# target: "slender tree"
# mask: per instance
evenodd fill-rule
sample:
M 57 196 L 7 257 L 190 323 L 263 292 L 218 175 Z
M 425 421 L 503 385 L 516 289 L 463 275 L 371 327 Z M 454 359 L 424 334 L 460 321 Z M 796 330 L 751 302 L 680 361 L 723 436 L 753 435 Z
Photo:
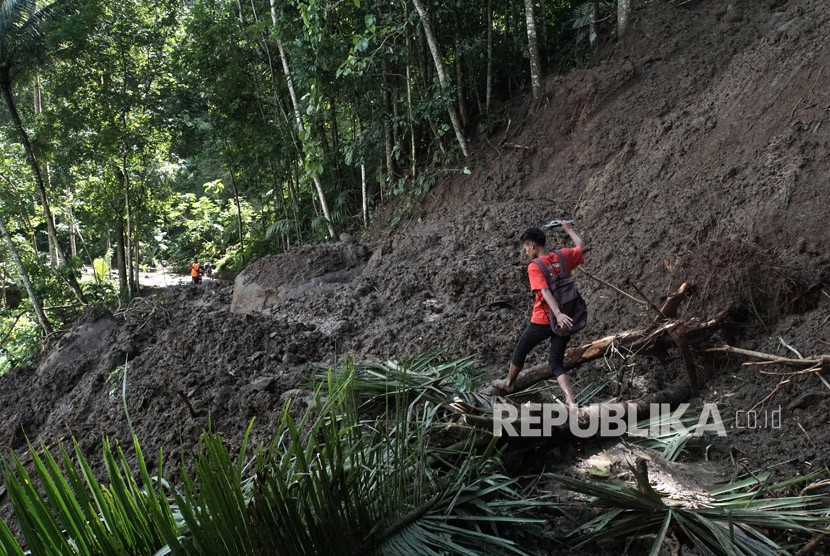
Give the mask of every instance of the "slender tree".
M 455 39 L 455 60 L 456 82 L 456 93 L 462 125 L 466 128 L 469 124 L 469 112 L 467 107 L 465 91 L 464 90 L 464 81 L 461 42 L 457 36 Z
M 434 34 L 430 20 L 424 4 L 422 0 L 412 0 L 421 19 L 423 28 L 430 51 L 432 55 L 441 88 L 445 91 L 449 88 L 449 80 L 440 49 Z M 451 103 L 447 109 L 458 142 L 462 152 L 465 157 L 469 155 L 469 150 L 461 122 L 456 110 L 455 105 Z
M 14 81 L 22 72 L 35 69 L 45 61 L 47 53 L 44 43 L 43 28 L 44 22 L 68 11 L 71 5 L 68 0 L 57 0 L 36 11 L 35 0 L 4 0 L 0 12 L 0 91 L 15 129 L 26 153 L 27 160 L 31 168 L 43 211 L 49 237 L 54 246 L 56 258 L 61 265 L 67 260 L 58 241 L 52 212 L 40 165 L 18 111 L 12 91 Z M 82 303 L 86 303 L 85 297 L 72 273 L 69 282 L 76 296 Z
M 525 0 L 525 8 L 526 24 L 528 39 L 528 45 L 530 62 L 531 82 L 532 93 L 534 108 L 539 101 L 541 94 L 541 86 L 540 79 L 541 67 L 539 49 L 534 15 L 533 10 L 533 0 Z
M 0 217 L 0 232 L 3 236 L 9 252 L 17 267 L 22 281 L 31 301 L 39 323 L 45 334 L 48 335 L 52 333 L 52 327 L 44 312 L 40 299 L 29 278 L 28 273 L 24 265 L 1 216 Z
M 622 38 L 626 32 L 630 15 L 630 0 L 618 0 L 617 13 L 617 23 L 618 37 Z
M 487 60 L 486 81 L 485 104 L 485 113 L 489 114 L 491 102 L 492 82 L 492 57 L 493 53 L 492 32 L 492 0 L 487 0 L 486 10 L 487 38 Z
M 301 141 L 306 135 L 306 129 L 302 120 L 300 103 L 295 88 L 286 52 L 281 39 L 277 38 L 277 45 L 284 73 L 286 80 L 293 109 L 296 128 Z M 312 179 L 316 187 L 318 198 L 326 223 L 329 235 L 331 239 L 335 239 L 335 232 L 332 217 L 326 197 L 321 178 L 318 171 L 312 170 Z M 278 18 L 277 13 L 276 0 L 270 0 L 271 13 L 275 34 L 278 27 Z

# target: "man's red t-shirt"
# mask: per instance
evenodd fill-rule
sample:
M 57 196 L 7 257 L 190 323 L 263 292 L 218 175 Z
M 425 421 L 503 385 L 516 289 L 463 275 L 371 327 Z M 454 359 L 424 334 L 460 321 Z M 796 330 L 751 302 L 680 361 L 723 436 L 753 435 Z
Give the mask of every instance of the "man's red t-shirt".
M 528 273 L 531 290 L 536 293 L 536 297 L 531 319 L 531 323 L 546 325 L 550 325 L 550 309 L 545 301 L 541 292 L 542 289 L 548 288 L 548 284 L 542 271 L 536 263 L 532 261 L 528 267 Z M 564 248 L 560 249 L 565 259 L 568 269 L 571 271 L 584 262 L 583 250 L 580 246 L 575 248 Z M 558 274 L 561 270 L 557 255 L 552 251 L 547 255 L 541 257 L 542 262 L 547 266 L 552 274 Z

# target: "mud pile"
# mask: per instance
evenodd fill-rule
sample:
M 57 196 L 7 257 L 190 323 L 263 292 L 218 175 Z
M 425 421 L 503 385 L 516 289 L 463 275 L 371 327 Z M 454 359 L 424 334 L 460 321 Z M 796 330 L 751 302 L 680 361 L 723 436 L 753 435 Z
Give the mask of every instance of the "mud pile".
M 538 113 L 528 118 L 525 106 L 509 107 L 510 131 L 502 145 L 484 143 L 466 163 L 473 173 L 446 178 L 395 230 L 383 228 L 396 208 L 377 218 L 372 243 L 308 246 L 251 263 L 234 284 L 215 281 L 160 290 L 115 313 L 92 310 L 46 352 L 37 368 L 18 369 L 0 378 L 0 448 L 23 451 L 26 435 L 53 444 L 74 435 L 89 454 L 99 454 L 102 434 L 129 439 L 120 393 L 127 360 L 127 406 L 146 455 L 191 450 L 207 423 L 233 440 L 240 438 L 249 419 L 257 417 L 253 442 L 268 436 L 286 398 L 303 398 L 309 390 L 310 362 L 330 363 L 349 353 L 360 359 L 399 358 L 428 349 L 442 349 L 449 357 L 474 355 L 482 366 L 500 375 L 531 310 L 525 259 L 517 239 L 524 229 L 564 215 L 578 219 L 578 230 L 591 247 L 584 268 L 629 292 L 631 280 L 656 302 L 682 282 L 694 283 L 699 291 L 680 313 L 705 318 L 728 306 L 735 308 L 734 342 L 753 349 L 790 355 L 778 337 L 807 355 L 826 351 L 830 300 L 830 206 L 826 176 L 830 174 L 830 44 L 826 39 L 830 8 L 823 0 L 793 2 L 744 0 L 726 6 L 714 1 L 693 2 L 680 8 L 660 2 L 636 10 L 632 31 L 605 64 L 547 80 L 547 95 Z M 828 389 L 812 374 L 792 379 L 771 400 L 783 406 L 783 428 L 731 436 L 714 447 L 710 457 L 727 459 L 730 451 L 758 465 L 792 459 L 789 469 L 802 470 L 830 454 L 829 434 L 814 425 L 826 411 Z M 738 359 L 699 357 L 711 376 L 704 399 L 720 403 L 724 414 L 753 406 L 774 388 L 780 379 L 741 366 Z M 593 315 L 586 339 L 643 324 L 643 308 L 583 274 L 577 278 Z M 644 365 L 629 394 L 664 385 L 683 372 L 677 361 Z M 578 379 L 605 372 L 600 363 L 577 373 Z M 550 233 L 550 243 L 563 244 L 566 236 Z M 540 349 L 530 364 L 545 358 Z

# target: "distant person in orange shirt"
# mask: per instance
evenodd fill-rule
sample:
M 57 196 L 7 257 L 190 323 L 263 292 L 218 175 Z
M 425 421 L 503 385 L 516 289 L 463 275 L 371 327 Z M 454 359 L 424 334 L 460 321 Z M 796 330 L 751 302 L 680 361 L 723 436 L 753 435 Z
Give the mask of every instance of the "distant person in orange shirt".
M 189 269 L 193 284 L 197 284 L 201 283 L 200 264 L 195 256 L 191 265 L 190 263 Z
M 562 222 L 562 227 L 573 241 L 576 247 L 559 249 L 552 251 L 547 250 L 545 232 L 538 228 L 530 228 L 520 238 L 527 255 L 532 259 L 528 267 L 530 287 L 536 296 L 530 323 L 523 333 L 515 349 L 509 365 L 508 378 L 494 382 L 493 386 L 512 393 L 517 378 L 524 365 L 529 352 L 545 339 L 550 338 L 549 366 L 566 398 L 566 403 L 571 409 L 577 406 L 572 390 L 570 377 L 564 368 L 564 356 L 566 347 L 571 335 L 587 324 L 587 309 L 571 278 L 572 269 L 583 263 L 584 243 L 568 222 Z

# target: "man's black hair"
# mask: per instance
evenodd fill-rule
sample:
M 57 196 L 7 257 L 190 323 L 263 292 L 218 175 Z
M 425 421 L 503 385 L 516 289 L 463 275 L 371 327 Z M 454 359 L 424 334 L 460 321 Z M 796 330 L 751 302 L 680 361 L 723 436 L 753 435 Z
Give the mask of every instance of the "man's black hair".
M 546 243 L 546 235 L 541 229 L 537 228 L 531 228 L 523 233 L 520 239 L 521 243 L 523 244 L 529 241 L 539 246 L 544 247 Z

